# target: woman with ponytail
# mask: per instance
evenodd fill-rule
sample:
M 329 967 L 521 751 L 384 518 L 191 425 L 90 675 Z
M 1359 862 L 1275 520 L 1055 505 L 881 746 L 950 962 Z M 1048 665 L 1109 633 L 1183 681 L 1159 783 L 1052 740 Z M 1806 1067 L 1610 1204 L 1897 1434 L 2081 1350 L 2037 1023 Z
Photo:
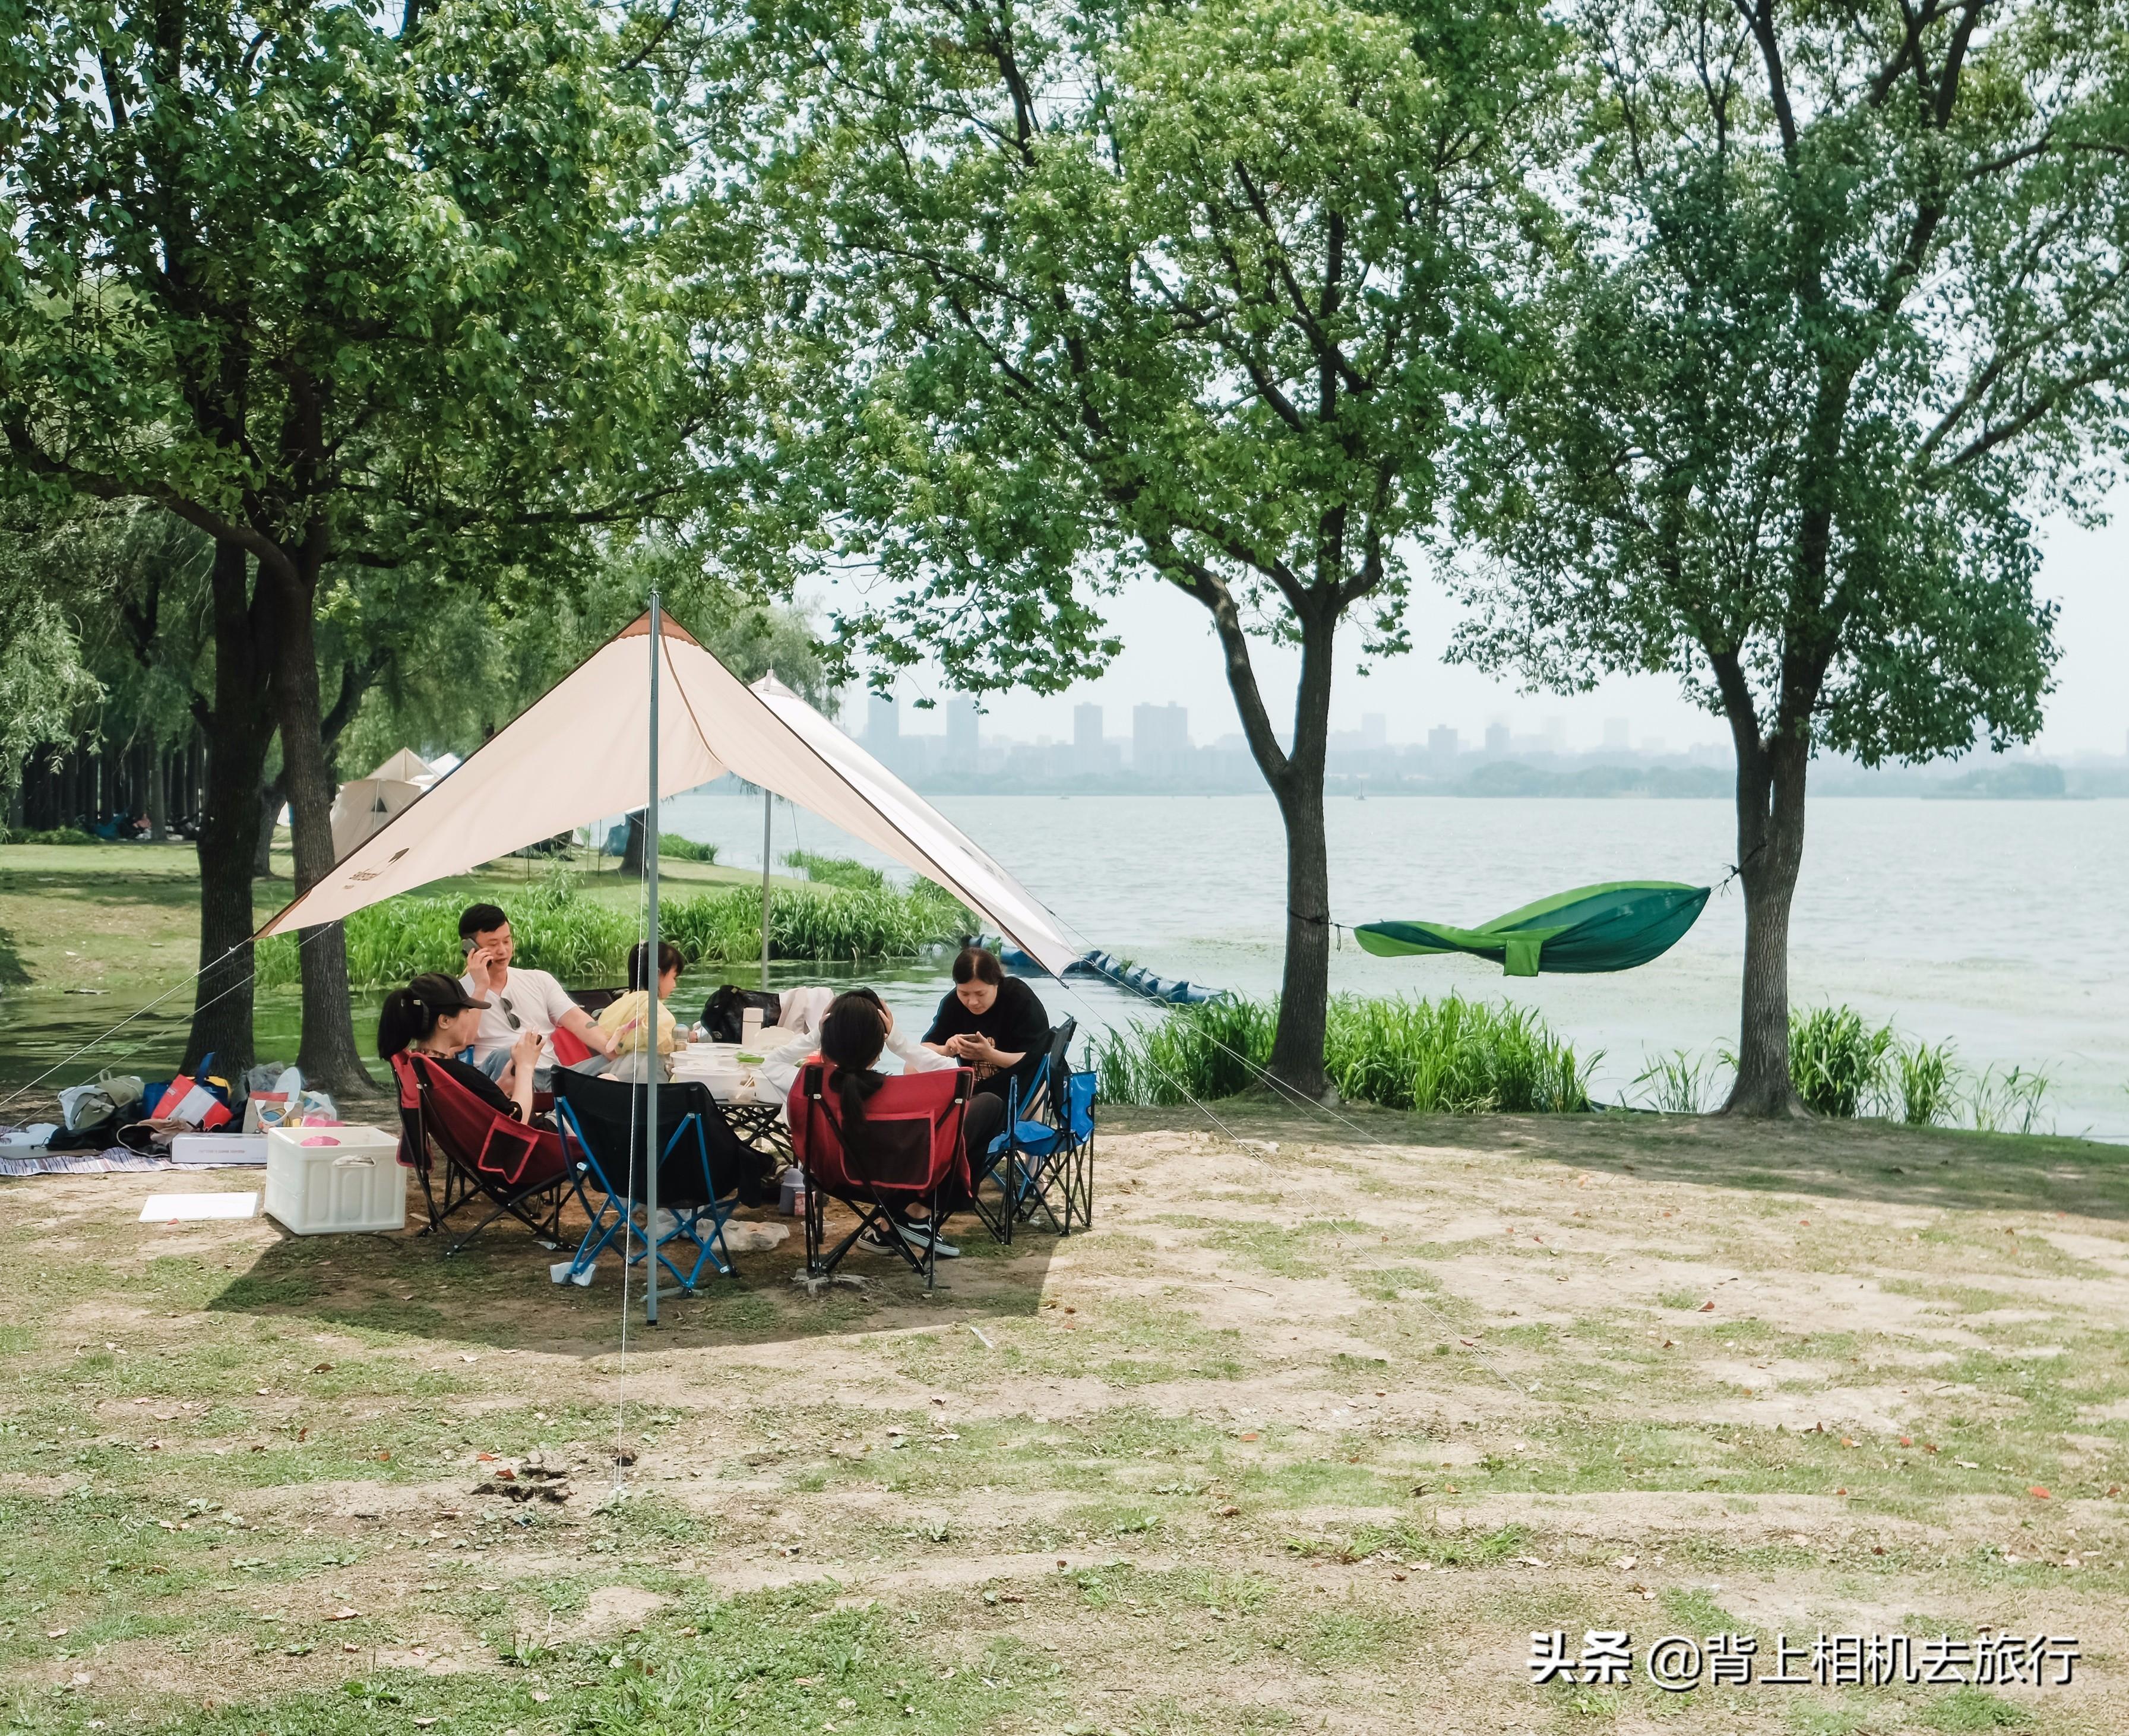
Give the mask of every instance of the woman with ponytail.
M 520 1033 L 498 1081 L 459 1057 L 474 1041 L 481 1013 L 491 1004 L 469 994 L 459 980 L 437 973 L 422 973 L 387 996 L 379 1015 L 378 1052 L 387 1062 L 402 1052 L 421 1055 L 427 1064 L 440 1068 L 498 1113 L 531 1124 L 533 1121 L 534 1072 L 539 1062 L 541 1040 L 538 1033 L 528 1029 Z
M 826 1084 L 836 1099 L 845 1148 L 862 1137 L 866 1103 L 886 1080 L 877 1064 L 890 1048 L 906 1072 L 941 1071 L 959 1065 L 955 1060 L 896 1035 L 893 1013 L 874 990 L 862 987 L 838 995 L 827 1010 L 817 1037 L 803 1038 L 774 1052 L 763 1069 L 765 1081 L 785 1099 L 801 1066 L 817 1052 L 830 1065 Z M 903 1212 L 897 1219 L 901 1233 L 920 1248 L 932 1243 L 939 1257 L 957 1257 L 959 1247 L 936 1237 L 928 1219 Z M 941 1218 L 968 1204 L 964 1199 L 941 1200 Z

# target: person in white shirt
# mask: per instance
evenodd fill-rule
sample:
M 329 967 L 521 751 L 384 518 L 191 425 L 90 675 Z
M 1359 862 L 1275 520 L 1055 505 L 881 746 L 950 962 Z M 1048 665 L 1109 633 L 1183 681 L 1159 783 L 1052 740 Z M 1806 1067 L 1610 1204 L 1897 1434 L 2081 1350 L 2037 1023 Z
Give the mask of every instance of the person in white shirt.
M 566 1029 L 596 1056 L 612 1059 L 619 1046 L 579 1007 L 550 973 L 531 968 L 511 968 L 515 942 L 505 912 L 493 904 L 476 904 L 462 913 L 458 928 L 467 958 L 462 985 L 473 999 L 487 1003 L 474 1040 L 474 1064 L 493 1078 L 501 1075 L 519 1037 L 528 1032 L 541 1038 L 541 1051 L 535 1084 L 547 1089 L 556 1060 L 552 1033 L 558 1028 Z
M 756 1071 L 760 1085 L 760 1098 L 779 1104 L 779 1118 L 788 1119 L 789 1094 L 805 1064 L 821 1052 L 821 1037 L 817 1026 L 770 1052 Z M 900 1065 L 893 1067 L 877 1067 L 879 1071 L 921 1072 L 944 1070 L 960 1065 L 955 1058 L 919 1044 L 897 1029 L 892 1012 L 872 989 L 860 988 L 846 992 L 865 998 L 879 1009 L 885 1028 L 883 1060 L 890 1054 Z

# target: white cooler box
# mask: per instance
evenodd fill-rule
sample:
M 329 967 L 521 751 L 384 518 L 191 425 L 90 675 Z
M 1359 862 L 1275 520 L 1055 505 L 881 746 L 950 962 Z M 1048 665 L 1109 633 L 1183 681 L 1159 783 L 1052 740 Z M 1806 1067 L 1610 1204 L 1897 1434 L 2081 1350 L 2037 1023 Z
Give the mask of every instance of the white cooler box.
M 293 1233 L 366 1233 L 402 1229 L 404 1224 L 406 1190 L 404 1173 L 397 1161 L 398 1135 L 364 1125 L 274 1128 L 268 1133 L 264 1210 Z

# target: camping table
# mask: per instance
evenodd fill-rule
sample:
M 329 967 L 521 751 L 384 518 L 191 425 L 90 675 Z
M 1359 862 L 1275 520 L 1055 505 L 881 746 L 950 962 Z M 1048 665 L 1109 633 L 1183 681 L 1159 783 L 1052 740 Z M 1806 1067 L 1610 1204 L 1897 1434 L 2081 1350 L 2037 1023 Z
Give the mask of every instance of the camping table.
M 731 1074 L 750 1074 L 755 1071 L 737 1062 L 740 1044 L 698 1042 L 673 1055 L 674 1077 L 677 1080 L 695 1080 L 708 1085 L 735 1133 L 754 1150 L 788 1161 L 792 1157 L 788 1130 L 778 1115 L 781 1105 L 771 1099 L 756 1099 L 754 1085 L 743 1083 L 735 1090 L 729 1081 Z M 767 1028 L 751 1052 L 765 1055 L 790 1040 L 793 1034 L 777 1028 Z

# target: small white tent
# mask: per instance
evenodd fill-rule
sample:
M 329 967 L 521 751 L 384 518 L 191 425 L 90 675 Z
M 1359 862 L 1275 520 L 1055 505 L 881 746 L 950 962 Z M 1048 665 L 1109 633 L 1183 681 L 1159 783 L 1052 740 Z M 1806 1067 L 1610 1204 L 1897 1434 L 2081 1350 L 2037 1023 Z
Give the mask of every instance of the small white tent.
M 435 770 L 410 749 L 401 749 L 365 777 L 341 785 L 330 814 L 336 861 L 345 858 L 353 850 L 383 827 L 395 816 L 412 804 L 435 780 Z
M 327 922 L 637 804 L 649 791 L 650 733 L 646 614 L 607 644 L 376 833 L 338 859 L 331 873 L 285 908 L 260 932 L 269 935 Z M 662 684 L 657 759 L 660 797 L 678 794 L 730 773 L 787 799 L 950 891 L 1054 973 L 1079 956 L 1048 911 L 995 861 L 847 736 L 773 677 L 748 687 L 668 617 L 661 621 Z

